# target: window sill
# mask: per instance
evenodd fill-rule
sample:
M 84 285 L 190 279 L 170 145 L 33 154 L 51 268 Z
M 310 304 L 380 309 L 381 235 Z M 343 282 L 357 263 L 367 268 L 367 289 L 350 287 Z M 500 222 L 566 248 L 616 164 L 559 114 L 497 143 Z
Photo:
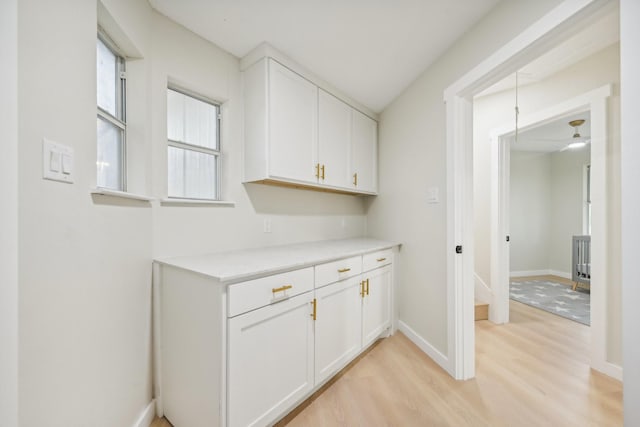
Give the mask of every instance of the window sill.
M 192 199 L 170 198 L 164 198 L 159 202 L 164 206 L 207 206 L 211 207 L 215 206 L 220 207 L 234 207 L 236 202 L 230 201 L 210 200 Z
M 152 197 L 128 192 L 114 190 L 102 188 L 96 188 L 89 191 L 93 195 L 107 196 L 140 201 L 146 202 L 150 202 L 154 200 Z

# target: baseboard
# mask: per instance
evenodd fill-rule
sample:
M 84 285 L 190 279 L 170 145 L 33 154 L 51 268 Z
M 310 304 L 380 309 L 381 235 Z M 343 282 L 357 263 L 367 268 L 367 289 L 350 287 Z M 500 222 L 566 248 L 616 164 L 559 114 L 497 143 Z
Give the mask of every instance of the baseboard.
M 491 288 L 482 280 L 478 274 L 474 273 L 474 295 L 475 299 L 484 303 L 490 304 L 493 299 L 493 294 Z
M 401 332 L 421 350 L 435 362 L 452 376 L 454 376 L 449 365 L 449 359 L 433 346 L 429 343 L 406 324 L 399 320 L 398 323 L 398 330 Z
M 511 278 L 512 277 L 519 277 L 538 276 L 549 275 L 551 274 L 551 270 L 547 269 L 545 270 L 540 270 L 518 271 L 513 271 L 509 273 Z
M 155 417 L 155 400 L 152 400 L 146 407 L 141 414 L 138 419 L 133 425 L 133 427 L 149 427 L 153 421 Z
M 623 380 L 623 368 L 620 366 L 609 362 L 605 362 L 599 366 L 592 366 L 593 369 L 606 375 L 618 380 L 622 382 Z
M 572 279 L 572 277 L 571 273 L 567 272 L 563 272 L 556 270 L 550 270 L 550 273 L 548 274 L 555 276 L 563 278 L 570 280 Z
M 511 277 L 518 277 L 539 276 L 552 275 L 571 280 L 572 278 L 571 273 L 559 271 L 557 270 L 548 269 L 544 270 L 540 270 L 518 271 L 514 271 L 509 273 Z

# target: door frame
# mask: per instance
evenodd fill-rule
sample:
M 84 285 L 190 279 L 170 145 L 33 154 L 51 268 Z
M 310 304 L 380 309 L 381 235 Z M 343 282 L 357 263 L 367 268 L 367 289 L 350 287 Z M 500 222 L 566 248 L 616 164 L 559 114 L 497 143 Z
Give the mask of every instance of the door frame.
M 516 71 L 582 28 L 600 17 L 616 5 L 605 0 L 565 0 L 504 46 L 461 77 L 444 91 L 444 100 L 446 104 L 446 131 L 447 207 L 447 275 L 448 371 L 457 379 L 469 379 L 475 377 L 475 338 L 473 309 L 474 303 L 474 273 L 473 186 L 473 149 L 472 102 L 473 96 Z M 462 250 L 458 254 L 458 245 Z
M 607 240 L 606 175 L 607 171 L 608 119 L 608 99 L 614 90 L 611 83 L 520 118 L 520 130 L 524 131 L 530 128 L 539 126 L 565 116 L 584 111 L 591 111 L 592 234 L 591 245 L 592 256 L 591 301 L 591 324 L 590 328 L 591 342 L 590 362 L 593 368 L 608 375 L 621 380 L 623 370 L 618 366 L 607 362 L 606 330 L 607 272 L 606 254 Z M 509 216 L 508 195 L 510 170 L 509 166 L 508 139 L 515 131 L 515 124 L 511 123 L 492 130 L 490 134 L 491 144 L 491 204 L 491 282 L 494 293 L 490 306 L 492 310 L 490 319 L 496 323 L 507 323 L 509 319 L 509 246 L 504 237 L 508 232 L 508 220 Z

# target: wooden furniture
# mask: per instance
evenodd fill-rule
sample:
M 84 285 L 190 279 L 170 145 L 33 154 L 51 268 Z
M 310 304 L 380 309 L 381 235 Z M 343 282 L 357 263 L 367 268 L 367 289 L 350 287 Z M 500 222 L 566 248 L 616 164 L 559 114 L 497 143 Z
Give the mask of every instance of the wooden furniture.
M 291 69 L 269 55 L 252 61 L 248 61 L 243 71 L 244 117 L 244 182 L 255 182 L 305 187 L 313 189 L 358 194 L 377 194 L 377 122 L 330 91 L 315 84 L 301 71 Z
M 370 239 L 347 239 L 249 250 L 214 255 L 165 259 L 154 261 L 154 307 L 156 356 L 155 389 L 159 415 L 165 415 L 175 427 L 268 425 L 278 420 L 315 391 L 378 338 L 388 334 L 392 327 L 392 270 L 395 251 L 393 244 Z

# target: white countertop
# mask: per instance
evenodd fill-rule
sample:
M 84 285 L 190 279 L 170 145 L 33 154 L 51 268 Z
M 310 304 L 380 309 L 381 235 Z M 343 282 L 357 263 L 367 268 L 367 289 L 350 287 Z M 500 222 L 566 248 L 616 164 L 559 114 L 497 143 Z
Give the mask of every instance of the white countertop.
M 156 259 L 154 262 L 187 270 L 217 279 L 221 282 L 236 282 L 240 280 L 296 269 L 332 261 L 343 258 L 360 255 L 396 246 L 398 244 L 379 240 L 364 238 L 318 241 L 290 245 L 266 247 L 221 253 L 193 256 L 186 256 Z

